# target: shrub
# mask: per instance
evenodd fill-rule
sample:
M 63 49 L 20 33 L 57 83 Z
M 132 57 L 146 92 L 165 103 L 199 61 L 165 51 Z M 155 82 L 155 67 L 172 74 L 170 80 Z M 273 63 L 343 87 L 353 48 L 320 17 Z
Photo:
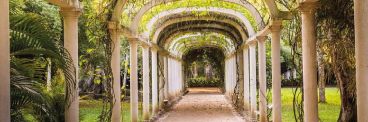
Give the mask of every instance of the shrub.
M 201 77 L 197 78 L 190 78 L 188 83 L 189 85 L 189 87 L 219 87 L 223 86 L 223 81 L 219 80 L 221 79 L 216 78 L 212 79 L 208 79 L 204 77 Z

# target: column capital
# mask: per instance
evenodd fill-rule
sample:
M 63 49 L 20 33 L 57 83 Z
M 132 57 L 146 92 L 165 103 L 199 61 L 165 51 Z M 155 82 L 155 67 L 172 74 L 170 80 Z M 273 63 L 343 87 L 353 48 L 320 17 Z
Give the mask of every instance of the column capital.
M 139 39 L 137 38 L 130 38 L 128 39 L 129 43 L 133 44 L 134 42 L 135 44 L 139 42 Z
M 298 10 L 302 13 L 315 13 L 315 11 L 322 5 L 318 2 L 302 2 L 304 3 L 299 3 L 297 9 L 298 7 Z
M 62 16 L 65 18 L 73 18 L 77 19 L 83 12 L 83 9 L 81 8 L 61 8 L 61 10 L 59 12 L 61 15 Z
M 153 45 L 151 48 L 151 51 L 156 52 L 159 50 L 155 47 Z
M 244 44 L 243 46 L 242 44 L 242 49 L 248 49 L 249 48 L 249 44 Z
M 257 42 L 262 42 L 267 40 L 267 36 L 258 36 L 255 38 L 259 41 Z
M 141 43 L 141 46 L 144 48 L 149 48 L 151 46 L 146 43 Z
M 282 27 L 283 29 L 282 24 L 282 19 L 275 19 L 271 20 L 271 26 L 269 26 L 270 31 L 273 32 L 277 32 L 281 31 Z
M 249 42 L 248 44 L 251 48 L 252 47 L 257 45 L 256 41 L 251 41 L 253 42 Z

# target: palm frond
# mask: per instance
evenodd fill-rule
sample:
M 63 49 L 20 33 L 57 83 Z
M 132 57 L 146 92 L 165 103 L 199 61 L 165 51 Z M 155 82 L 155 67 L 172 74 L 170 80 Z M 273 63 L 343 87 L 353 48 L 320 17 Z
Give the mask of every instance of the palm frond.
M 19 14 L 10 16 L 11 22 L 10 24 L 11 28 L 11 56 L 18 57 L 33 58 L 33 56 L 39 56 L 51 59 L 54 65 L 57 69 L 61 69 L 65 78 L 66 90 L 66 100 L 68 100 L 73 97 L 72 91 L 77 88 L 76 81 L 76 70 L 71 57 L 67 50 L 63 46 L 59 45 L 60 43 L 54 41 L 48 33 L 46 28 L 48 27 L 46 22 L 41 18 L 34 14 Z M 66 101 L 68 107 L 71 101 Z

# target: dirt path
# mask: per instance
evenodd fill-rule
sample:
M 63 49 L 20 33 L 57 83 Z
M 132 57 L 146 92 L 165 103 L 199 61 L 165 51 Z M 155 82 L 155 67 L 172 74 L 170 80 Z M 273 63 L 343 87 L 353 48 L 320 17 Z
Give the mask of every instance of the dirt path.
M 223 94 L 221 94 L 217 88 L 190 88 L 188 94 L 183 97 L 177 104 L 173 106 L 172 110 L 165 116 L 158 120 L 160 122 L 245 122 L 242 118 L 233 114 L 235 113 L 231 106 Z

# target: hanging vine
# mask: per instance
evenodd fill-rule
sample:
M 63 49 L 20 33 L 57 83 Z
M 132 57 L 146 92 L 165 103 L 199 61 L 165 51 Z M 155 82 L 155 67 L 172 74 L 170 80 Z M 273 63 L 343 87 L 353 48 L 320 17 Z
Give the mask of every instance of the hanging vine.
M 90 40 L 103 47 L 104 57 L 104 61 L 107 62 L 103 67 L 105 72 L 105 76 L 103 81 L 106 85 L 104 92 L 105 96 L 103 98 L 103 105 L 100 117 L 98 117 L 100 122 L 110 122 L 112 114 L 112 109 L 115 105 L 121 103 L 116 103 L 116 98 L 120 99 L 120 96 L 115 96 L 113 90 L 114 86 L 112 85 L 114 81 L 111 65 L 112 51 L 113 53 L 112 47 L 114 47 L 114 44 L 111 39 L 109 30 L 108 23 L 112 16 L 113 10 L 118 0 L 103 0 L 98 2 L 91 0 L 84 0 L 83 3 L 85 4 L 84 11 L 88 11 L 86 16 L 87 16 L 89 21 L 86 24 L 87 28 L 88 28 L 86 33 Z

